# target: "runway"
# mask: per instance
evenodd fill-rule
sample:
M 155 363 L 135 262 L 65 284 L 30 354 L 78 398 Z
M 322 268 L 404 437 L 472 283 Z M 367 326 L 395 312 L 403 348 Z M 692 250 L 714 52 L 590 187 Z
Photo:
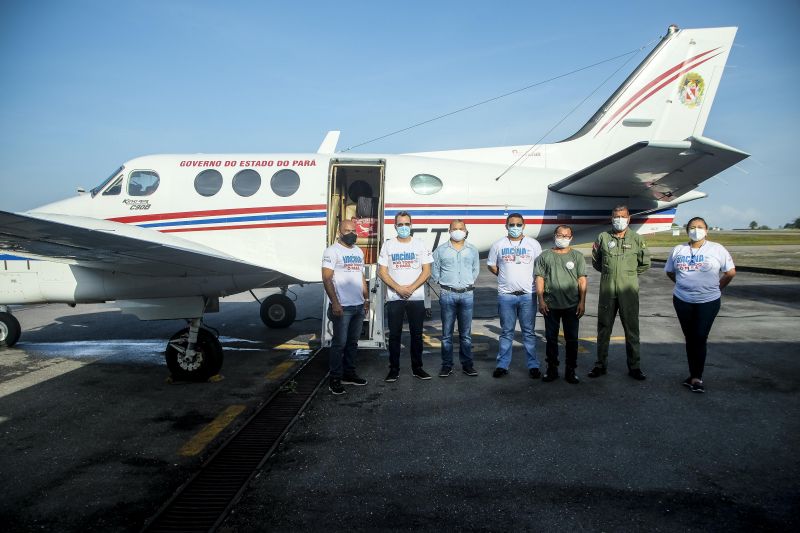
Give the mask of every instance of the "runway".
M 712 332 L 705 395 L 691 394 L 679 385 L 687 373 L 680 330 L 671 306 L 670 283 L 657 267 L 641 277 L 642 365 L 649 379 L 640 383 L 625 376 L 624 347 L 616 330 L 608 375 L 593 381 L 585 377 L 593 361 L 597 276 L 590 276 L 588 315 L 581 322 L 580 385 L 529 380 L 519 345 L 508 378 L 491 379 L 499 327 L 495 316 L 494 277 L 484 272 L 478 282 L 475 331 L 477 379 L 459 373 L 425 382 L 412 379 L 406 354 L 399 382 L 383 383 L 388 361 L 384 353 L 361 352 L 358 369 L 371 383 L 334 398 L 324 388 L 255 480 L 220 530 L 229 531 L 302 530 L 542 530 L 567 527 L 592 530 L 653 531 L 792 530 L 798 526 L 800 463 L 794 453 L 800 443 L 800 360 L 800 282 L 796 279 L 740 272 L 725 294 L 722 310 Z M 226 350 L 223 382 L 174 386 L 168 383 L 162 353 L 166 341 L 183 323 L 145 323 L 114 311 L 114 306 L 45 306 L 14 311 L 25 328 L 17 348 L 0 352 L 0 472 L 4 480 L 0 502 L 0 521 L 12 531 L 136 531 L 222 440 L 277 387 L 296 364 L 290 353 L 316 336 L 319 320 L 300 321 L 287 330 L 269 331 L 260 324 L 257 305 L 242 295 L 222 302 L 220 314 L 208 315 L 207 322 L 219 330 Z M 438 371 L 438 306 L 434 305 L 434 319 L 426 322 L 426 369 Z M 300 287 L 299 318 L 320 315 L 321 287 Z M 544 342 L 536 350 L 543 361 Z

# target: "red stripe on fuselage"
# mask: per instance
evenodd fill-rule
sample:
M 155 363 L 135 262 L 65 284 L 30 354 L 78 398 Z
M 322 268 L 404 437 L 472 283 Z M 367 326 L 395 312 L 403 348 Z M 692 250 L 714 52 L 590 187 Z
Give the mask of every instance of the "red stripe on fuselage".
M 107 220 L 124 223 L 132 223 L 152 221 L 215 216 L 234 215 L 275 212 L 313 210 L 327 210 L 326 204 L 315 204 L 313 205 L 273 206 L 268 206 L 248 208 L 224 209 L 153 214 L 139 215 L 111 218 Z

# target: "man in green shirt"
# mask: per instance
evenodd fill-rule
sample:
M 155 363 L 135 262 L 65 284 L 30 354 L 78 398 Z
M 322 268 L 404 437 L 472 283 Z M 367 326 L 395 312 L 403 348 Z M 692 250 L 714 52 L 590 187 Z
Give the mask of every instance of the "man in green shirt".
M 594 269 L 601 272 L 600 289 L 598 307 L 597 360 L 593 369 L 588 375 L 593 378 L 606 374 L 609 345 L 613 325 L 618 311 L 625 334 L 625 341 L 628 371 L 629 376 L 637 380 L 647 379 L 640 368 L 639 320 L 639 289 L 638 276 L 650 268 L 650 260 L 649 251 L 643 238 L 628 228 L 630 214 L 627 206 L 619 205 L 612 210 L 611 219 L 612 229 L 599 234 L 592 247 L 592 264 Z
M 584 315 L 587 286 L 586 266 L 583 254 L 571 248 L 572 230 L 569 225 L 559 225 L 554 232 L 554 246 L 540 255 L 536 262 L 535 272 L 536 276 L 535 281 L 538 300 L 538 309 L 545 319 L 547 369 L 542 379 L 546 382 L 551 382 L 558 378 L 558 337 L 560 322 L 563 326 L 566 345 L 565 352 L 566 356 L 565 379 L 569 384 L 577 384 L 580 380 L 576 377 L 579 319 Z

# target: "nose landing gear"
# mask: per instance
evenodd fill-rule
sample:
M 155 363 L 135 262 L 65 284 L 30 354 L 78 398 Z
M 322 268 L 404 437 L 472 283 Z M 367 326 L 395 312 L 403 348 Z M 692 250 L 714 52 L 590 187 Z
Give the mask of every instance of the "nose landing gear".
M 203 382 L 218 374 L 223 362 L 223 352 L 221 344 L 213 332 L 201 324 L 201 319 L 197 318 L 190 321 L 190 326 L 181 330 L 172 336 L 165 351 L 165 358 L 173 380 L 180 381 Z

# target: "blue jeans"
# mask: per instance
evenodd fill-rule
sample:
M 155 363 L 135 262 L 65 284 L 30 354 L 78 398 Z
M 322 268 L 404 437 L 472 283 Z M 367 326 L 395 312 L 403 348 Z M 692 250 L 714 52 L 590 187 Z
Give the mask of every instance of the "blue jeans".
M 539 368 L 539 364 L 536 354 L 536 339 L 534 333 L 534 325 L 536 313 L 534 302 L 535 295 L 529 294 L 516 295 L 510 294 L 498 293 L 498 313 L 500 318 L 501 332 L 499 340 L 499 352 L 497 356 L 497 368 L 508 369 L 512 358 L 512 345 L 514 337 L 515 326 L 518 318 L 523 338 L 523 343 L 526 353 L 528 369 Z
M 455 321 L 458 320 L 459 340 L 459 355 L 462 369 L 473 367 L 471 328 L 473 309 L 473 292 L 455 293 L 443 288 L 439 300 L 441 314 L 442 326 L 441 351 L 442 366 L 453 368 L 453 336 Z
M 340 318 L 332 314 L 332 307 L 328 307 L 328 316 L 332 322 L 333 336 L 329 350 L 329 369 L 331 378 L 338 379 L 355 374 L 355 360 L 364 317 L 364 305 L 355 306 L 343 306 L 343 314 Z

